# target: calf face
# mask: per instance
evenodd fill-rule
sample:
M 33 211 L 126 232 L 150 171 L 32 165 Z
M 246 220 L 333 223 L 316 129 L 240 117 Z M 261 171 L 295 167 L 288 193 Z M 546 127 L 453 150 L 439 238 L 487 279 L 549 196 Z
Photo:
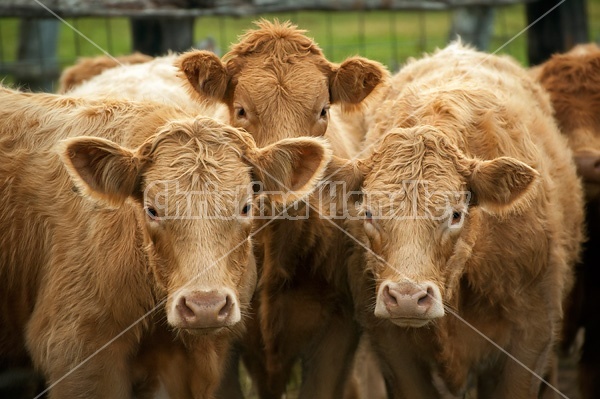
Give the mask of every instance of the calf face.
M 171 122 L 135 150 L 130 150 L 104 139 L 84 137 L 67 140 L 64 144 L 63 158 L 78 187 L 90 196 L 117 206 L 126 201 L 133 201 L 137 212 L 137 222 L 142 224 L 150 254 L 149 259 L 157 286 L 167 295 L 166 306 L 167 320 L 173 327 L 201 332 L 232 326 L 240 321 L 254 291 L 257 276 L 250 241 L 253 209 L 251 176 L 257 177 L 269 193 L 291 192 L 292 201 L 307 194 L 315 185 L 328 161 L 329 151 L 320 139 L 288 139 L 259 150 L 247 133 L 206 118 L 198 118 Z M 273 195 L 275 202 L 283 196 Z
M 359 57 L 349 58 L 340 65 L 333 64 L 326 60 L 320 48 L 300 30 L 288 23 L 271 23 L 263 20 L 258 23 L 259 29 L 248 31 L 222 60 L 212 53 L 204 51 L 193 51 L 182 55 L 176 63 L 186 78 L 192 92 L 204 99 L 211 99 L 223 102 L 228 106 L 231 124 L 245 129 L 253 134 L 258 145 L 263 146 L 286 137 L 321 136 L 327 129 L 330 104 L 338 103 L 348 108 L 358 105 L 377 86 L 388 76 L 387 70 L 378 63 Z
M 444 315 L 444 302 L 448 300 L 459 279 L 481 222 L 481 213 L 486 212 L 500 215 L 516 210 L 526 199 L 538 175 L 536 171 L 518 160 L 504 157 L 486 161 L 468 158 L 444 137 L 443 133 L 431 127 L 424 126 L 410 129 L 390 131 L 370 158 L 342 165 L 336 177 L 342 177 L 354 190 L 361 185 L 362 200 L 355 217 L 349 223 L 352 232 L 366 249 L 358 259 L 365 264 L 360 266 L 375 281 L 375 292 L 370 294 L 375 298 L 373 311 L 376 317 L 386 319 L 399 326 L 418 327 Z

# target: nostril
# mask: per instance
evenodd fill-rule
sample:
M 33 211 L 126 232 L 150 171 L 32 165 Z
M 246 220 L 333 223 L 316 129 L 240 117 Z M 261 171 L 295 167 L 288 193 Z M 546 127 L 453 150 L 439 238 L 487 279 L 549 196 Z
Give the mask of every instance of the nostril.
M 422 293 L 424 294 L 419 298 L 417 302 L 418 306 L 427 307 L 431 306 L 432 303 L 434 298 L 434 292 L 432 288 L 433 287 L 427 287 L 427 291 Z
M 222 319 L 228 317 L 231 312 L 233 305 L 233 301 L 229 294 L 227 295 L 225 299 L 225 303 L 218 313 L 218 317 Z
M 393 294 L 392 294 L 388 285 L 385 285 L 383 289 L 383 297 L 384 303 L 388 306 L 397 306 L 397 300 Z
M 187 299 L 185 296 L 183 296 L 179 298 L 179 299 L 176 306 L 177 311 L 185 318 L 189 318 L 195 316 L 195 314 L 193 310 L 188 306 Z

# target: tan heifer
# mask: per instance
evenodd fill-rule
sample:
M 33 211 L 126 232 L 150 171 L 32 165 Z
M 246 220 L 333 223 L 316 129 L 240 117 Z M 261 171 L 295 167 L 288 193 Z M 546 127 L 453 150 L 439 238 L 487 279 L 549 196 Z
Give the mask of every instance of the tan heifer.
M 299 212 L 307 218 L 274 220 L 260 233 L 261 253 L 259 294 L 256 302 L 258 318 L 253 320 L 254 333 L 246 337 L 244 356 L 245 362 L 257 386 L 261 398 L 281 398 L 295 362 L 301 358 L 303 374 L 300 398 L 340 398 L 360 332 L 353 318 L 353 307 L 347 281 L 346 254 L 352 243 L 341 230 L 341 222 L 322 219 L 320 212 L 329 217 L 329 205 L 320 210 L 319 204 L 329 202 L 327 193 L 320 198 L 312 197 L 309 205 L 303 204 Z M 330 141 L 334 154 L 347 158 L 355 155 L 362 137 L 361 133 L 352 135 L 345 124 L 343 112 L 357 110 L 362 102 L 386 81 L 388 73 L 380 64 L 360 57 L 350 58 L 338 65 L 326 61 L 320 48 L 300 30 L 288 23 L 260 21 L 257 29 L 247 32 L 222 59 L 209 52 L 195 51 L 182 55 L 177 63 L 189 81 L 192 94 L 202 99 L 218 100 L 227 105 L 231 124 L 245 129 L 252 134 L 260 147 L 283 137 L 324 136 Z M 223 397 L 239 397 L 239 392 L 227 392 Z
M 191 391 L 171 397 L 211 398 L 220 376 L 231 337 L 241 333 L 255 286 L 256 272 L 251 242 L 252 212 L 251 175 L 273 192 L 293 190 L 287 198 L 300 199 L 314 187 L 328 161 L 329 151 L 319 138 L 288 139 L 259 150 L 249 134 L 206 118 L 193 116 L 161 104 L 113 100 L 94 101 L 43 94 L 26 94 L 2 88 L 0 118 L 0 202 L 6 211 L 0 217 L 0 278 L 5 284 L 0 292 L 0 358 L 5 365 L 27 352 L 50 386 L 50 398 L 131 398 L 135 393 L 134 356 L 153 328 L 146 315 L 164 319 L 190 352 L 199 352 L 189 369 L 193 374 Z
M 376 114 L 367 138 L 373 146 L 372 154 L 343 168 L 337 175 L 349 183 L 349 189 L 361 189 L 362 200 L 348 226 L 359 242 L 351 259 L 353 292 L 357 305 L 357 314 L 379 357 L 391 398 L 433 398 L 441 396 L 433 383 L 434 374 L 454 395 L 462 395 L 470 380 L 477 386 L 480 398 L 536 398 L 552 349 L 560 329 L 563 299 L 571 284 L 573 264 L 577 261 L 582 235 L 582 191 L 570 153 L 553 120 L 548 98 L 516 63 L 508 59 L 479 53 L 456 44 L 420 60 L 410 62 L 393 78 L 392 88 Z
M 600 280 L 598 265 L 600 261 L 600 48 L 595 44 L 579 45 L 566 54 L 557 54 L 536 69 L 536 77 L 549 94 L 555 111 L 555 118 L 562 132 L 566 136 L 573 153 L 579 174 L 583 179 L 587 202 L 586 215 L 588 242 L 584 245 L 581 267 L 577 269 L 575 288 L 566 309 L 563 347 L 567 349 L 574 342 L 578 329 L 584 327 L 584 341 L 581 353 L 579 372 L 580 389 L 583 397 L 587 399 L 600 397 L 600 292 L 597 287 Z

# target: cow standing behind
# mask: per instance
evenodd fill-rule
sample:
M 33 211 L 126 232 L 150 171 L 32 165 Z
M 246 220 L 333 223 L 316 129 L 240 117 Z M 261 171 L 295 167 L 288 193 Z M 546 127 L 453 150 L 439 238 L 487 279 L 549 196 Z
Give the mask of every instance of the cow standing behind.
M 289 139 L 259 150 L 248 133 L 162 104 L 112 100 L 93 101 L 45 94 L 25 94 L 0 87 L 0 151 L 3 161 L 0 167 L 0 201 L 5 211 L 0 217 L 0 279 L 5 283 L 0 293 L 0 357 L 4 366 L 29 354 L 52 388 L 50 398 L 132 398 L 136 382 L 133 364 L 138 349 L 153 328 L 147 317 L 157 307 L 156 313 L 165 312 L 167 325 L 178 332 L 178 337 L 194 355 L 192 386 L 179 397 L 210 398 L 219 381 L 231 339 L 243 331 L 243 320 L 256 285 L 256 270 L 250 235 L 253 223 L 251 175 L 272 192 L 291 192 L 291 201 L 307 194 L 318 181 L 329 158 L 329 150 L 319 138 Z
M 597 288 L 600 277 L 598 266 L 600 262 L 600 48 L 594 44 L 577 46 L 568 53 L 555 55 L 549 60 L 535 69 L 535 77 L 548 92 L 555 112 L 555 117 L 561 131 L 566 136 L 578 169 L 578 174 L 582 177 L 586 194 L 586 215 L 588 242 L 584 245 L 581 266 L 577 269 L 575 287 L 566 308 L 563 346 L 566 351 L 573 342 L 580 327 L 584 327 L 584 341 L 581 351 L 579 371 L 579 380 L 580 390 L 584 398 L 588 399 L 600 397 L 600 292 Z
M 554 123 L 548 98 L 519 65 L 508 59 L 479 53 L 456 44 L 425 58 L 408 63 L 395 77 L 382 105 L 377 110 L 366 141 L 374 146 L 370 157 L 352 162 L 337 175 L 362 193 L 362 202 L 348 224 L 351 233 L 361 241 L 351 258 L 353 292 L 357 305 L 357 314 L 378 354 L 391 398 L 440 397 L 432 379 L 436 373 L 449 391 L 459 396 L 471 382 L 478 387 L 478 398 L 536 398 L 541 382 L 533 373 L 543 376 L 560 329 L 563 299 L 571 285 L 573 264 L 577 261 L 582 235 L 582 191 L 568 147 Z M 478 335 L 482 333 L 500 348 Z M 515 357 L 522 365 L 507 356 L 504 351 Z

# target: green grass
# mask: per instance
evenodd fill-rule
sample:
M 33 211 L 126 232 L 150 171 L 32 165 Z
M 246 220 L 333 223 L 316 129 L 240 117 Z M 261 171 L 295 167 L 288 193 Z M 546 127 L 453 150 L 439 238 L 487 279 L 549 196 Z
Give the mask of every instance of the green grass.
M 446 11 L 420 12 L 416 11 L 398 12 L 371 11 L 367 12 L 295 12 L 263 15 L 269 19 L 291 20 L 307 31 L 320 45 L 329 59 L 338 62 L 350 56 L 359 54 L 381 62 L 394 71 L 410 56 L 416 56 L 445 45 L 450 24 L 450 14 Z M 127 18 L 83 18 L 66 20 L 101 48 L 114 55 L 131 53 L 131 42 L 129 22 Z M 261 16 L 239 18 L 235 17 L 209 17 L 197 18 L 195 26 L 195 42 L 210 36 L 214 38 L 223 54 L 242 32 L 253 27 L 252 22 Z M 497 9 L 493 36 L 489 51 L 495 51 L 522 30 L 526 24 L 523 5 L 516 5 Z M 78 57 L 99 55 L 102 51 L 65 25 L 61 25 L 59 36 L 58 59 L 61 68 L 73 64 Z M 18 39 L 18 20 L 14 18 L 0 18 L 0 67 L 13 63 L 16 58 Z M 510 54 L 526 66 L 526 34 L 522 34 L 501 49 L 500 53 Z M 588 0 L 588 9 L 591 40 L 600 40 L 600 0 Z M 6 78 L 0 72 L 0 79 Z M 10 77 L 4 81 L 10 82 Z

